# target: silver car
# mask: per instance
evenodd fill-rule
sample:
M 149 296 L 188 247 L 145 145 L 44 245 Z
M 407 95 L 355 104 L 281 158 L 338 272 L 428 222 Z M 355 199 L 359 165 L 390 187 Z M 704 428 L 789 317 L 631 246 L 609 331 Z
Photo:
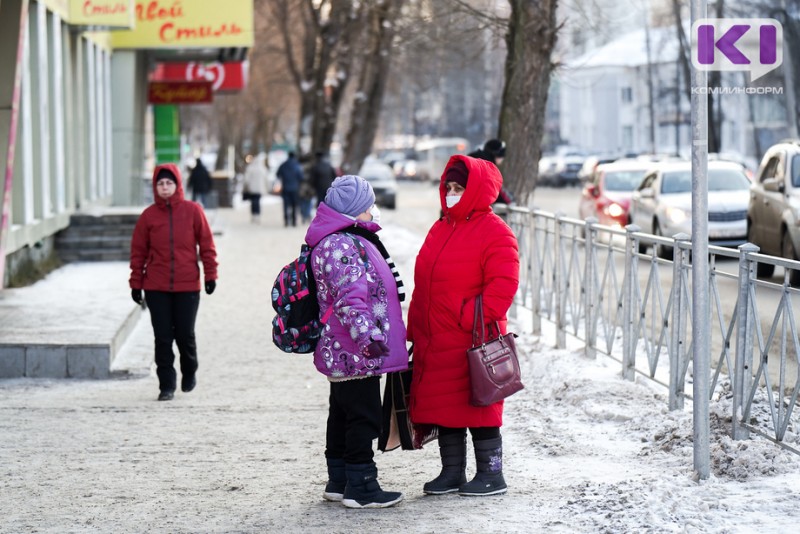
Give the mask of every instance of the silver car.
M 651 232 L 656 235 L 671 237 L 678 233 L 685 233 L 691 236 L 691 222 L 692 180 L 690 162 L 660 163 L 655 169 L 647 174 L 632 195 L 629 218 L 645 232 Z M 737 246 L 744 243 L 747 237 L 747 212 L 750 195 L 750 183 L 741 165 L 728 162 L 714 161 L 708 163 L 708 229 L 709 243 L 722 246 Z M 673 251 L 670 246 L 657 246 L 657 252 L 660 257 L 670 259 Z
M 751 192 L 748 214 L 748 241 L 760 247 L 761 253 L 797 260 L 800 249 L 800 141 L 794 140 L 780 143 L 769 148 L 762 159 Z M 771 276 L 775 270 L 773 265 L 758 263 L 758 272 L 759 276 Z M 793 270 L 790 274 L 790 283 L 795 286 L 800 285 L 800 271 Z

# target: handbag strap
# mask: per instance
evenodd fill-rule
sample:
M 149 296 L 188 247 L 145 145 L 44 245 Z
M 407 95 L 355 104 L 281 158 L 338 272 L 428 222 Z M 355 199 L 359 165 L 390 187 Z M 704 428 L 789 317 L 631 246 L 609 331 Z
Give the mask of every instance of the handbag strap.
M 475 305 L 473 325 L 473 346 L 484 345 L 486 341 L 486 336 L 485 321 L 482 300 L 482 294 L 475 297 Z M 498 336 L 501 337 L 501 331 L 499 327 L 499 322 L 495 321 L 494 323 Z M 480 324 L 480 338 L 478 338 L 478 324 Z

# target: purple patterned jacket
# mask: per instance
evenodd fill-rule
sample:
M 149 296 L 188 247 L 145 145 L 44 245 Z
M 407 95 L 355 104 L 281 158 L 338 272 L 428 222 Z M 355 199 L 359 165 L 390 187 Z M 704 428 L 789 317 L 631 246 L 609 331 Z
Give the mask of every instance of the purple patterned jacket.
M 406 347 L 406 332 L 396 284 L 389 266 L 377 248 L 367 240 L 355 235 L 344 233 L 348 227 L 356 224 L 374 232 L 380 231 L 380 226 L 374 222 L 354 221 L 321 202 L 306 235 L 306 243 L 314 248 L 311 257 L 312 269 L 316 281 L 321 317 L 332 307 L 333 311 L 315 350 L 314 357 L 316 367 L 324 375 L 335 378 L 370 376 L 406 369 L 408 365 L 408 353 Z M 365 349 L 373 340 L 383 340 L 390 348 L 389 356 L 371 358 Z M 353 239 L 358 239 L 366 252 L 367 263 L 363 259 Z

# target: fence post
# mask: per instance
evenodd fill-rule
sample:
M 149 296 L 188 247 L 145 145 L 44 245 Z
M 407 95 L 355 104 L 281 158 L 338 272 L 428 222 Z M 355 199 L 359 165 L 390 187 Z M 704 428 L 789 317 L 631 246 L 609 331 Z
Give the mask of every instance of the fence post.
M 532 333 L 535 335 L 541 335 L 541 305 L 542 297 L 541 293 L 542 279 L 544 275 L 544 262 L 542 258 L 540 262 L 536 238 L 536 234 L 537 230 L 536 225 L 537 217 L 535 210 L 531 210 L 529 215 L 531 219 L 530 226 L 531 231 L 530 240 L 530 253 L 533 263 L 531 271 L 532 281 L 531 280 L 532 302 Z M 546 243 L 546 223 L 545 221 L 544 232 L 544 236 L 543 248 Z
M 566 348 L 566 329 L 564 313 L 565 313 L 566 289 L 566 282 L 563 270 L 564 270 L 561 238 L 562 228 L 561 218 L 565 215 L 562 211 L 555 214 L 554 245 L 555 260 L 554 287 L 554 293 L 556 320 L 556 348 Z
M 627 380 L 633 381 L 635 377 L 635 360 L 636 344 L 638 339 L 634 323 L 636 312 L 636 301 L 634 296 L 636 291 L 636 281 L 635 277 L 638 273 L 638 237 L 632 235 L 641 230 L 639 226 L 632 224 L 625 226 L 626 232 L 625 263 L 625 271 L 622 304 L 622 328 L 623 338 L 622 377 Z
M 745 403 L 748 396 L 750 379 L 753 375 L 749 363 L 750 359 L 748 355 L 753 351 L 753 316 L 750 304 L 750 285 L 754 277 L 755 263 L 748 255 L 760 251 L 759 247 L 751 243 L 746 243 L 738 247 L 740 254 L 739 259 L 737 315 L 736 319 L 737 323 L 736 350 L 734 369 L 732 428 L 733 440 L 743 440 L 749 438 L 749 431 L 742 423 L 741 418 L 744 413 Z
M 668 410 L 676 410 L 684 408 L 684 380 L 680 373 L 683 368 L 684 348 L 686 340 L 686 321 L 688 313 L 688 301 L 684 298 L 683 269 L 688 263 L 689 253 L 688 244 L 691 237 L 684 233 L 679 233 L 673 236 L 675 240 L 673 251 L 673 272 L 671 294 L 672 305 L 670 321 L 670 332 L 669 359 L 670 370 Z
M 595 291 L 596 266 L 594 245 L 596 230 L 594 226 L 599 220 L 594 217 L 590 217 L 585 220 L 585 264 L 584 287 L 585 333 L 585 348 L 584 353 L 586 357 L 592 358 L 596 358 L 596 329 L 595 327 L 597 323 L 595 315 L 597 313 Z

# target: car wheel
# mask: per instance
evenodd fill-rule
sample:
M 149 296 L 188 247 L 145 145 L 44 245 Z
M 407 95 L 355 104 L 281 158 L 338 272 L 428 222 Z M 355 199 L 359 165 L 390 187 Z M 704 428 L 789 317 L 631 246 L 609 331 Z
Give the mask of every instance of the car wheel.
M 773 276 L 775 268 L 775 266 L 771 264 L 758 263 L 756 269 L 757 277 L 762 278 L 769 278 Z M 747 241 L 752 244 L 756 244 L 752 236 L 752 224 L 748 219 L 747 232 Z
M 783 257 L 787 259 L 796 260 L 798 259 L 790 236 L 789 236 L 788 232 L 784 232 L 782 240 L 782 244 L 781 248 Z M 794 287 L 800 286 L 800 270 L 792 269 L 789 275 L 789 284 Z
M 654 244 L 658 257 L 669 260 L 673 260 L 673 248 L 671 247 L 659 244 Z M 662 231 L 658 222 L 654 222 L 653 233 L 655 236 L 665 237 Z

